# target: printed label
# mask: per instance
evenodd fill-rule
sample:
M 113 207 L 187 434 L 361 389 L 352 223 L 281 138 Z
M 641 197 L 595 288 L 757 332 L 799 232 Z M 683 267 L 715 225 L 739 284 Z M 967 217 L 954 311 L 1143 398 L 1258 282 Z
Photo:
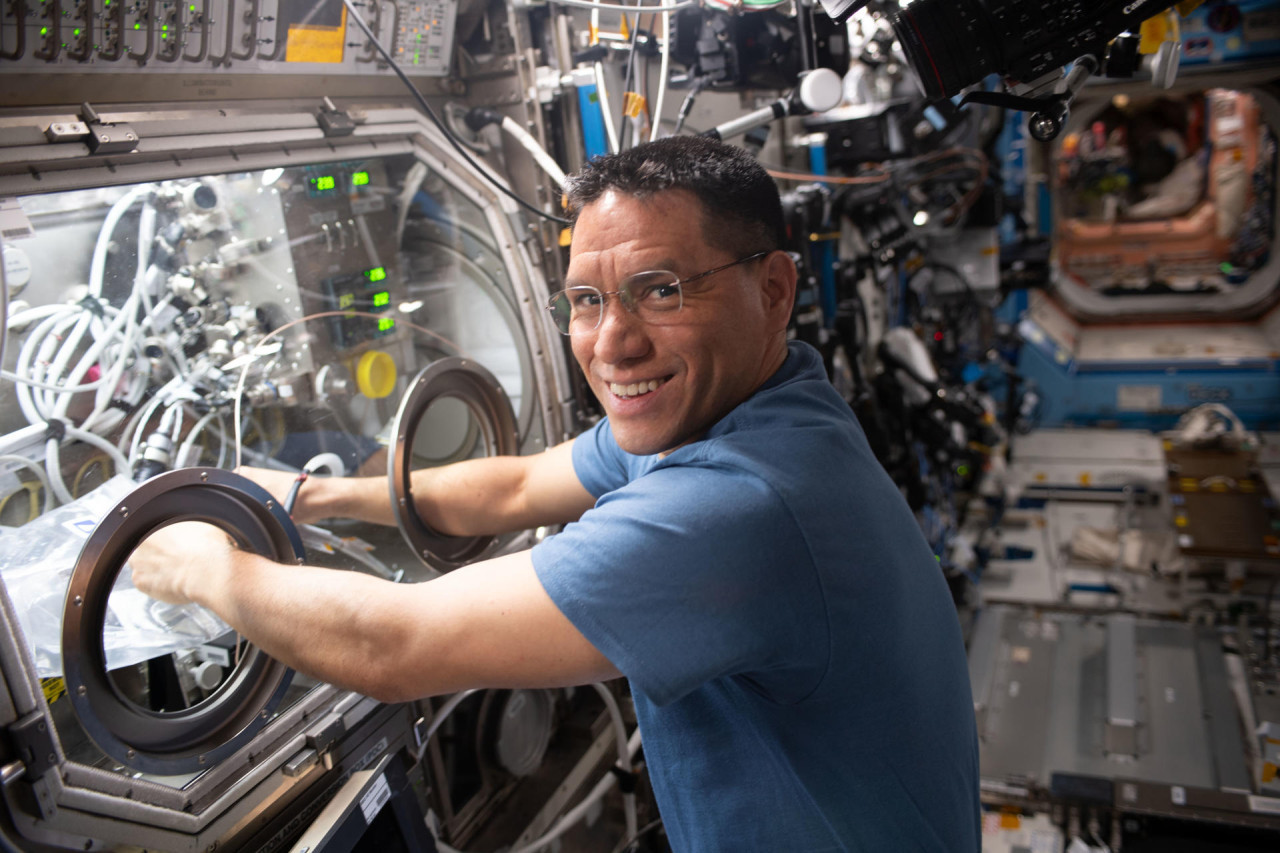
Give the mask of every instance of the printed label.
M 380 773 L 378 778 L 368 790 L 362 795 L 360 803 L 362 812 L 367 823 L 371 823 L 390 798 L 391 794 L 385 775 Z

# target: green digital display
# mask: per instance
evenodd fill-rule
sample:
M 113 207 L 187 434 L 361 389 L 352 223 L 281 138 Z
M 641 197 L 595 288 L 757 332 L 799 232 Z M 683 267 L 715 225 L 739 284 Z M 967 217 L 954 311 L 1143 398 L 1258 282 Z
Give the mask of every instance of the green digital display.
M 391 296 L 388 290 L 376 293 L 372 295 L 372 306 L 376 309 L 381 309 L 390 306 Z
M 352 307 L 355 302 L 355 293 L 344 293 L 339 295 L 338 300 L 338 305 L 339 309 L 347 309 Z
M 385 280 L 387 276 L 387 273 L 384 267 L 377 267 L 365 271 L 365 275 L 369 282 L 377 282 Z
M 370 178 L 368 171 L 357 171 L 352 174 L 351 179 L 353 186 L 364 186 L 369 184 Z
M 326 175 L 327 176 L 319 176 L 312 179 L 314 183 L 314 187 L 316 191 L 326 191 L 333 190 L 336 186 L 336 181 L 334 177 Z
M 380 334 L 385 334 L 394 330 L 396 322 L 395 319 L 389 317 L 385 317 L 378 320 L 377 329 Z

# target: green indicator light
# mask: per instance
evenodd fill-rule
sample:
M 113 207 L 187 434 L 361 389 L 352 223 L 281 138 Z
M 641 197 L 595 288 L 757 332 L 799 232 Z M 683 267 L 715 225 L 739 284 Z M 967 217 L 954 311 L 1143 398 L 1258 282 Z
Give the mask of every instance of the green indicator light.
M 42 27 L 40 31 L 41 36 L 46 35 L 47 35 L 49 30 L 48 27 Z
M 392 318 L 383 318 L 378 321 L 378 325 L 377 327 L 379 332 L 388 332 L 394 329 L 395 325 L 395 320 Z
M 1225 274 L 1229 274 L 1233 271 L 1233 267 L 1231 263 L 1227 262 L 1220 263 L 1220 271 Z
M 365 275 L 370 282 L 377 282 L 383 280 L 388 276 L 384 267 L 377 267 L 366 271 Z
M 335 177 L 331 176 L 321 176 L 314 179 L 315 183 L 315 189 L 318 191 L 325 191 L 334 189 L 336 185 Z
M 168 28 L 167 25 L 162 25 L 162 31 L 167 32 Z
M 373 307 L 378 308 L 387 307 L 390 303 L 390 294 L 387 290 L 373 295 L 372 300 Z
M 368 185 L 370 178 L 369 173 L 366 171 L 352 173 L 352 186 L 359 186 Z
M 134 28 L 135 30 L 139 30 L 141 28 L 141 24 L 139 23 L 135 23 Z
M 80 28 L 75 28 L 73 32 L 73 35 L 78 37 L 79 36 L 81 32 Z
M 161 38 L 163 39 L 161 40 L 167 40 L 167 34 L 162 34 Z
M 197 10 L 195 5 L 189 5 L 189 10 L 193 12 Z
M 956 472 L 959 476 L 963 477 L 967 477 L 970 472 L 969 466 L 961 464 L 957 467 Z

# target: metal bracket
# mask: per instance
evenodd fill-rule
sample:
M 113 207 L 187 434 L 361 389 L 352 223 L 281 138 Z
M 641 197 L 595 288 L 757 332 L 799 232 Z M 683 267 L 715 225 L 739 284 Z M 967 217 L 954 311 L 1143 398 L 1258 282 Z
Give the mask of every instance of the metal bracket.
M 45 136 L 51 143 L 76 142 L 86 141 L 90 134 L 89 126 L 81 121 L 53 122 L 46 131 Z
M 20 758 L 25 767 L 28 780 L 34 782 L 43 776 L 45 772 L 57 764 L 58 759 L 48 717 L 38 711 L 30 714 L 9 727 L 10 736 Z
M 136 150 L 139 138 L 129 125 L 120 123 L 114 124 L 104 123 L 88 102 L 82 104 L 81 117 L 88 128 L 89 133 L 86 141 L 92 154 L 108 155 L 112 154 L 129 153 Z
M 347 730 L 342 716 L 333 716 L 306 733 L 306 744 L 319 755 L 323 755 Z

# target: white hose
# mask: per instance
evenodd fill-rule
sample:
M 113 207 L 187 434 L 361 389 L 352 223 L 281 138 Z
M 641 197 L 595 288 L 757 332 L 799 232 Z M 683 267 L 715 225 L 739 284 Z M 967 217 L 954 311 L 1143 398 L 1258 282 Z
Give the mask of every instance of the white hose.
M 220 411 L 214 409 L 197 420 L 183 442 L 174 458 L 173 468 L 187 467 L 192 463 L 189 458 L 197 439 L 215 419 L 218 423 L 219 439 L 219 451 L 216 466 L 221 468 L 225 461 L 226 442 L 225 437 L 225 425 Z
M 602 62 L 595 62 L 594 71 L 599 102 L 610 148 L 610 153 L 619 153 L 619 142 L 616 130 L 613 123 L 611 109 L 609 102 Z
M 613 124 L 602 62 L 598 61 L 593 64 L 593 71 L 597 89 L 597 94 L 609 145 L 610 153 L 616 153 L 620 150 L 616 130 Z M 602 6 L 595 0 L 591 0 L 590 6 L 591 10 L 590 23 L 591 32 L 593 39 L 599 36 L 599 13 Z
M 662 45 L 662 55 L 660 65 L 660 77 L 657 96 L 653 113 L 650 137 L 650 141 L 658 140 L 667 85 L 669 67 L 670 47 L 670 12 L 665 10 L 661 13 Z
M 611 771 L 603 776 L 581 802 L 568 811 L 543 835 L 526 845 L 507 853 L 533 853 L 549 845 L 584 818 L 593 806 L 602 799 L 617 782 L 618 777 Z M 642 743 L 639 729 L 635 730 L 628 741 L 625 732 L 625 726 L 617 700 L 603 684 L 593 682 L 592 686 L 603 699 L 616 735 L 620 735 L 618 742 L 618 767 L 627 773 L 631 771 L 632 762 Z M 431 738 L 444 720 L 460 703 L 477 691 L 469 690 L 451 697 L 434 716 L 417 755 L 417 761 L 421 762 Z M 628 839 L 636 837 L 635 795 L 624 794 Z M 436 844 L 442 853 L 463 853 L 437 840 Z
M 141 185 L 129 191 L 114 204 L 105 217 L 96 242 L 90 268 L 89 293 L 95 298 L 101 295 L 107 253 L 109 249 L 112 235 L 118 222 L 137 199 L 152 191 L 151 185 Z
M 624 773 L 632 772 L 625 725 L 618 702 L 611 692 L 604 684 L 597 682 L 591 685 L 601 697 L 610 716 L 614 730 L 618 755 L 617 768 Z M 626 824 L 627 838 L 633 837 L 638 829 L 634 793 L 624 793 L 624 809 Z
M 555 161 L 529 132 L 518 123 L 508 116 L 504 116 L 501 125 L 502 129 L 510 135 L 526 149 L 533 157 L 535 161 L 556 183 L 558 187 L 563 187 L 567 180 L 564 172 Z
M 580 803 L 568 812 L 544 835 L 529 844 L 509 853 L 532 853 L 545 847 L 557 839 L 582 819 L 594 805 L 606 795 L 617 782 L 617 777 L 611 772 L 601 778 L 594 787 Z M 641 745 L 640 733 L 638 728 L 627 743 L 627 759 L 628 765 Z M 635 833 L 628 833 L 627 839 L 633 837 Z M 634 803 L 634 795 L 630 796 Z
M 433 715 L 432 720 L 422 739 L 415 757 L 415 763 L 420 763 L 423 759 L 431 739 L 439 728 L 462 702 L 479 691 L 479 688 L 461 691 L 450 697 Z
M 66 424 L 65 429 L 66 437 L 89 444 L 103 451 L 111 460 L 117 473 L 127 474 L 129 470 L 129 463 L 116 447 L 102 437 L 90 432 Z M 46 444 L 46 462 L 45 467 L 54 493 L 62 503 L 69 503 L 74 499 L 67 488 L 61 474 L 59 441 L 51 437 Z
M 698 0 L 683 0 L 675 3 L 651 6 L 604 3 L 593 0 L 547 0 L 553 4 L 596 10 L 602 9 L 626 12 L 669 12 L 696 5 Z

